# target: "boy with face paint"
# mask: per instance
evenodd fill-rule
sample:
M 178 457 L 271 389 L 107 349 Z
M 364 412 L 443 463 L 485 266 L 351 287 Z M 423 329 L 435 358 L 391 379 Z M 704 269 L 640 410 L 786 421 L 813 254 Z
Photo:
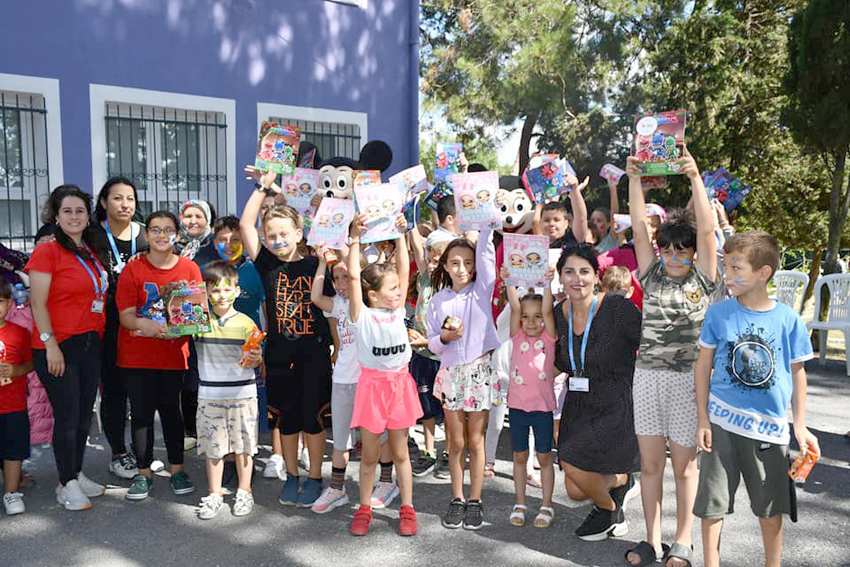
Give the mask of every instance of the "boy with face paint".
M 253 455 L 257 452 L 258 424 L 257 390 L 254 369 L 263 361 L 260 347 L 248 352 L 244 366 L 239 363 L 242 353 L 242 346 L 257 328 L 251 318 L 235 309 L 234 304 L 240 293 L 238 271 L 226 260 L 217 260 L 204 267 L 204 278 L 211 307 L 210 331 L 195 336 L 200 379 L 197 416 L 197 425 L 199 436 L 198 453 L 207 455 L 206 465 L 209 495 L 202 498 L 198 511 L 199 519 L 211 519 L 224 507 L 222 481 L 225 456 L 234 453 L 239 484 L 232 511 L 235 516 L 248 515 L 253 508 L 253 496 L 251 490 L 251 479 L 253 468 Z

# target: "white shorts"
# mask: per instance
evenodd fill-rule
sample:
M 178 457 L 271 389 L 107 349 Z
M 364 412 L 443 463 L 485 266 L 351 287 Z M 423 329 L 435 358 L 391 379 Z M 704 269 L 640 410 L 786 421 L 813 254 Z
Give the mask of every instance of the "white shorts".
M 692 447 L 696 445 L 697 412 L 693 372 L 678 372 L 663 370 L 649 370 L 636 368 L 633 381 L 634 422 L 635 434 L 639 436 L 662 436 L 683 447 Z
M 257 398 L 253 398 L 221 400 L 199 399 L 196 420 L 198 439 L 197 449 L 199 455 L 205 454 L 212 459 L 220 459 L 231 453 L 253 455 L 257 453 L 258 426 L 258 409 Z

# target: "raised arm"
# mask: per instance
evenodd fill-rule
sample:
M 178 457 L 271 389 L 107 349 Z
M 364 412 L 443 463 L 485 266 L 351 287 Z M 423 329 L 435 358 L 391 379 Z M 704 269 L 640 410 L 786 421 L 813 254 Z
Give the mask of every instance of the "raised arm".
M 264 189 L 274 186 L 277 175 L 273 171 L 269 170 L 270 171 L 260 177 L 259 183 L 263 189 L 257 189 L 253 191 L 244 208 L 240 221 L 240 231 L 244 249 L 252 261 L 256 260 L 261 246 L 259 234 L 256 228 L 257 219 L 264 200 L 266 196 Z
M 475 247 L 476 251 L 475 253 L 476 259 L 475 268 L 477 276 L 476 283 L 481 281 L 481 285 L 485 288 L 492 288 L 496 284 L 496 278 L 495 247 L 493 241 L 493 231 L 490 229 L 484 229 L 479 233 L 479 237 Z
M 410 260 L 403 231 L 397 240 L 395 252 L 396 258 L 396 266 L 402 298 L 406 298 L 409 286 L 410 276 Z M 402 230 L 407 224 L 406 220 L 403 214 L 399 214 L 396 221 L 397 226 Z
M 641 167 L 635 157 L 629 156 L 627 160 L 626 172 L 628 176 L 629 186 L 629 213 L 631 218 L 635 252 L 638 263 L 638 276 L 644 275 L 655 259 L 655 253 L 651 242 L 644 194 L 641 182 Z
M 427 272 L 428 268 L 428 262 L 426 246 L 426 241 L 419 231 L 418 226 L 414 226 L 412 230 L 407 233 L 407 237 L 417 267 L 417 271 L 421 274 Z
M 357 213 L 352 221 L 350 228 L 351 243 L 347 261 L 348 275 L 350 281 L 349 288 L 349 303 L 350 319 L 353 323 L 357 321 L 362 305 L 362 294 L 360 260 L 360 239 L 364 217 L 361 213 Z
M 316 250 L 317 256 L 319 262 L 312 282 L 311 291 L 311 302 L 324 312 L 329 313 L 333 311 L 333 299 L 324 294 L 324 289 L 327 267 L 324 253 L 327 249 L 323 245 L 319 245 Z
M 544 233 L 542 233 L 541 224 L 543 207 L 544 207 L 543 203 L 538 203 L 535 205 L 533 218 L 532 233 L 536 235 L 540 235 Z
M 684 156 L 679 160 L 682 165 L 679 171 L 688 176 L 692 191 L 692 198 L 697 227 L 696 262 L 712 283 L 717 280 L 717 241 L 714 231 L 716 216 L 705 189 L 697 164 L 685 145 Z
M 510 325 L 510 336 L 514 336 L 520 329 L 521 315 L 521 305 L 516 286 L 510 285 L 506 285 L 505 288 L 507 300 L 511 310 Z M 509 278 L 509 269 L 504 265 L 501 266 L 500 276 L 503 282 Z
M 609 234 L 616 238 L 618 237 L 614 230 L 613 215 L 619 213 L 618 185 L 609 179 L 607 180 L 609 192 L 609 205 L 610 215 Z
M 552 337 L 557 338 L 557 330 L 554 315 L 554 298 L 551 289 L 551 281 L 555 276 L 556 270 L 550 266 L 546 274 L 546 278 L 548 285 L 544 286 L 542 307 L 542 313 L 544 321 L 545 331 Z
M 586 241 L 590 232 L 588 226 L 588 213 L 586 203 L 582 193 L 589 183 L 589 176 L 584 179 L 581 183 L 577 183 L 577 179 L 572 176 L 576 183 L 571 183 L 574 187 L 570 192 L 570 199 L 573 216 L 573 220 L 570 227 L 577 242 L 581 243 Z

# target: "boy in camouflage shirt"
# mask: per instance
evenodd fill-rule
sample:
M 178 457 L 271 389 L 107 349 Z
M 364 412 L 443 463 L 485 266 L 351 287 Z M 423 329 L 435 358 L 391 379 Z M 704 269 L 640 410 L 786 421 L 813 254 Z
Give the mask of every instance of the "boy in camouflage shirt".
M 633 383 L 634 417 L 641 457 L 641 490 L 647 534 L 646 540 L 627 553 L 627 561 L 634 565 L 649 565 L 667 553 L 666 567 L 690 566 L 692 558 L 691 535 L 694 518 L 692 512 L 697 485 L 696 446 L 697 410 L 695 400 L 693 370 L 697 355 L 697 343 L 705 313 L 718 285 L 716 246 L 713 212 L 696 163 L 685 148 L 684 156 L 679 160 L 680 172 L 688 177 L 693 194 L 694 214 L 683 211 L 670 214 L 667 221 L 658 227 L 654 241 L 651 236 L 640 177 L 642 168 L 635 158 L 628 157 L 629 203 L 640 282 L 644 289 L 642 338 Z M 676 486 L 677 504 L 677 529 L 675 539 L 669 550 L 661 541 L 661 517 L 662 483 L 668 443 L 670 448 Z

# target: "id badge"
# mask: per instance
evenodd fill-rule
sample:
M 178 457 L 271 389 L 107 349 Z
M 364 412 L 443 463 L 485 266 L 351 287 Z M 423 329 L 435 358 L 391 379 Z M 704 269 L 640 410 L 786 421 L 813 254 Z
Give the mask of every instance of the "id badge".
M 586 377 L 580 377 L 574 376 L 569 378 L 569 391 L 574 392 L 589 392 L 589 379 Z
M 102 313 L 104 309 L 104 301 L 101 299 L 95 299 L 92 303 L 91 311 L 94 313 Z

